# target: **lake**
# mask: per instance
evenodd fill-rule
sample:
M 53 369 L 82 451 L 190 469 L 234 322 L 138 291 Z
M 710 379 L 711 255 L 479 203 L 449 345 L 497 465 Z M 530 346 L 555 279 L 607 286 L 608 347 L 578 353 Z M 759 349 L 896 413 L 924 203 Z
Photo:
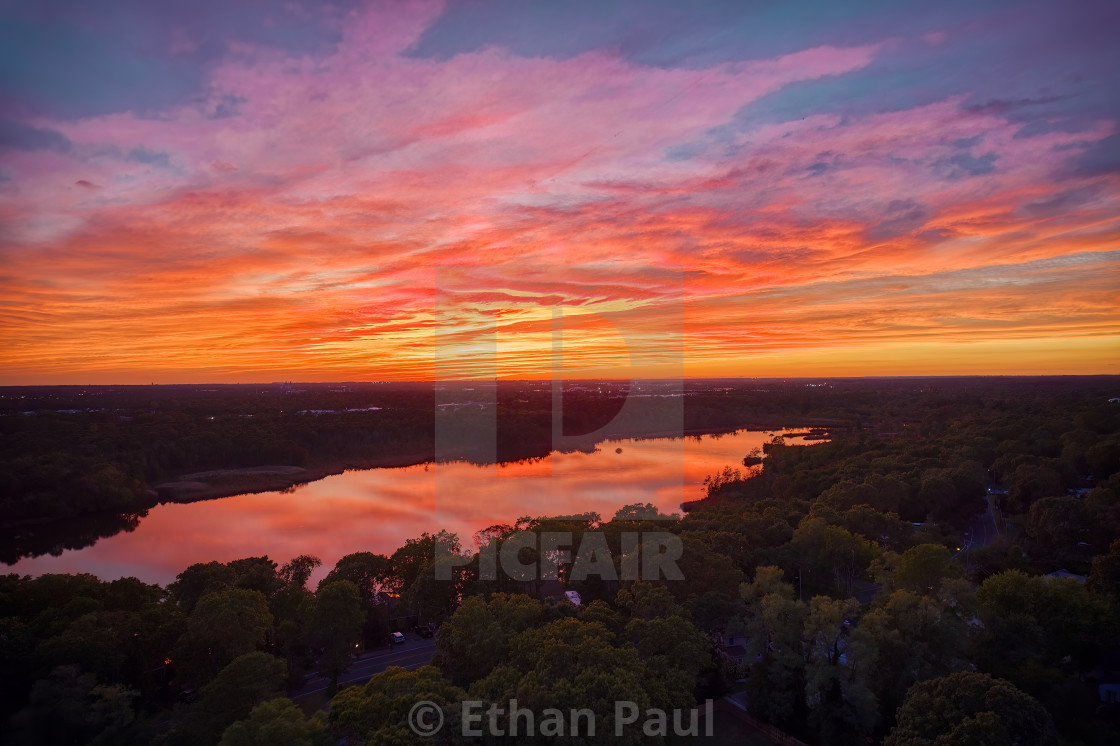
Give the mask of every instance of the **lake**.
M 410 538 L 444 529 L 458 533 L 465 548 L 474 547 L 473 533 L 496 523 L 513 523 L 518 518 L 597 512 L 608 521 L 619 507 L 634 503 L 652 503 L 665 513 L 680 512 L 680 503 L 704 496 L 703 479 L 729 466 L 741 468 L 742 458 L 776 433 L 740 430 L 732 433 L 671 438 L 609 440 L 599 443 L 594 452 L 554 452 L 544 459 L 482 466 L 462 462 L 430 463 L 398 468 L 383 468 L 346 472 L 283 491 L 249 494 L 185 504 L 164 504 L 151 508 L 135 528 L 99 540 L 90 546 L 21 560 L 7 567 L 21 574 L 88 572 L 106 580 L 129 576 L 164 586 L 191 563 L 265 555 L 281 564 L 300 554 L 316 555 L 325 563 L 312 578 L 312 585 L 343 555 L 359 551 L 389 554 Z M 790 437 L 788 444 L 804 443 L 800 437 Z

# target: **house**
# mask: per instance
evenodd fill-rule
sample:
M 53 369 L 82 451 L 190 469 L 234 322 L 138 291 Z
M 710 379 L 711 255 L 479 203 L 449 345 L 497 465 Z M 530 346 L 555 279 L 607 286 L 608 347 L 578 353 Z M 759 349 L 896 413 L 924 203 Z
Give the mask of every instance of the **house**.
M 1103 677 L 1098 683 L 1098 693 L 1101 702 L 1112 704 L 1120 703 L 1120 675 L 1114 675 Z
M 1082 681 L 1096 682 L 1100 702 L 1108 704 L 1120 703 L 1120 648 L 1112 648 L 1104 651 L 1099 657 L 1097 664 L 1090 672 L 1082 675 Z
M 1063 568 L 1043 576 L 1049 578 L 1059 578 L 1072 579 L 1083 584 L 1086 582 L 1086 576 L 1075 574 Z
M 741 665 L 745 663 L 747 653 L 746 646 L 746 640 L 744 636 L 729 635 L 721 646 L 721 650 L 724 657 L 736 663 Z

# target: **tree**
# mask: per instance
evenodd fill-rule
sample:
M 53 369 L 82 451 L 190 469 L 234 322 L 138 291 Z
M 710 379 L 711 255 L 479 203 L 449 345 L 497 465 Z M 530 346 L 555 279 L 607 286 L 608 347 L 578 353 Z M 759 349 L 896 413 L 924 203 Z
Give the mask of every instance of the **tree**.
M 902 589 L 925 595 L 935 595 L 945 579 L 959 577 L 962 571 L 953 561 L 955 553 L 941 544 L 920 544 L 906 550 L 902 555 L 887 554 L 881 564 L 874 566 L 874 571 L 880 581 L 884 583 L 888 591 Z
M 99 684 L 92 674 L 81 674 L 77 666 L 61 666 L 53 670 L 48 678 L 36 682 L 31 691 L 27 706 L 13 717 L 5 735 L 13 743 L 31 746 L 80 743 L 111 744 L 130 742 L 127 728 L 135 719 L 132 703 L 138 692 L 120 686 Z
M 931 519 L 962 528 L 966 526 L 972 516 L 985 510 L 987 506 L 986 497 L 987 471 L 977 462 L 967 462 L 950 469 L 937 469 L 927 470 L 922 477 L 919 499 L 929 507 Z
M 744 583 L 740 585 L 740 595 L 743 600 L 756 609 L 763 598 L 768 595 L 776 594 L 791 601 L 796 596 L 793 586 L 784 581 L 784 575 L 780 567 L 773 566 L 766 566 L 757 568 L 754 580 L 750 583 Z
M 691 595 L 712 591 L 734 594 L 743 579 L 743 573 L 736 566 L 731 558 L 713 551 L 697 532 L 684 532 L 680 536 L 684 549 L 678 565 L 684 580 L 668 581 L 667 584 L 679 599 L 684 599 Z
M 235 574 L 227 565 L 214 561 L 192 564 L 180 573 L 175 581 L 167 587 L 171 597 L 186 614 L 190 614 L 198 601 L 204 595 L 229 588 L 234 584 Z
M 344 688 L 331 702 L 329 721 L 333 730 L 352 737 L 356 743 L 404 745 L 417 743 L 418 737 L 408 724 L 409 713 L 416 704 L 422 701 L 434 703 L 443 713 L 445 720 L 442 728 L 423 742 L 433 744 L 460 743 L 462 703 L 468 698 L 466 692 L 447 681 L 435 666 L 423 666 L 414 670 L 392 667 L 374 676 L 363 686 Z
M 452 614 L 463 595 L 468 583 L 469 569 L 448 554 L 442 554 L 421 567 L 414 582 L 410 585 L 402 596 L 402 602 L 419 621 L 440 623 Z
M 806 644 L 805 695 L 812 719 L 818 726 L 822 744 L 857 743 L 857 734 L 870 732 L 878 717 L 876 698 L 869 685 L 872 677 L 872 654 L 857 656 L 846 626 L 858 610 L 858 601 L 852 598 L 837 600 L 818 595 L 812 599 L 804 629 Z
M 752 711 L 771 722 L 784 724 L 802 720 L 805 711 L 804 688 L 805 664 L 802 635 L 808 607 L 796 599 L 793 587 L 783 581 L 780 567 L 759 567 L 751 584 L 741 584 L 740 593 L 747 605 L 747 616 L 744 625 L 747 641 L 747 657 L 750 667 L 747 689 L 749 694 L 748 702 Z
M 884 746 L 968 746 L 974 744 L 1007 744 L 1011 746 L 1047 746 L 1056 743 L 1053 724 L 1048 713 L 1037 701 L 1008 682 L 985 674 L 959 672 L 948 676 L 914 684 L 898 714 L 897 724 L 884 742 Z
M 400 592 L 401 580 L 393 571 L 391 560 L 386 556 L 369 552 L 358 552 L 343 556 L 319 584 L 323 586 L 341 580 L 351 581 L 357 588 L 365 602 L 373 602 L 379 592 Z
M 259 703 L 253 708 L 248 719 L 235 722 L 225 730 L 218 746 L 273 746 L 277 744 L 288 746 L 328 746 L 335 741 L 326 728 L 325 716 L 321 711 L 311 718 L 306 718 L 300 709 L 289 699 L 282 697 Z
M 642 712 L 651 707 L 669 710 L 675 707 L 691 707 L 695 660 L 689 658 L 684 669 L 677 666 L 679 656 L 697 641 L 695 630 L 670 620 L 667 627 L 660 626 L 658 620 L 641 620 L 630 630 L 639 637 L 639 645 L 619 644 L 613 632 L 599 623 L 566 617 L 524 631 L 509 639 L 507 658 L 483 678 L 470 686 L 471 699 L 502 703 L 516 697 L 520 706 L 539 713 L 550 707 L 566 713 L 573 709 L 588 709 L 595 713 L 596 734 L 614 732 L 615 702 L 625 700 L 636 703 Z M 658 630 L 672 629 L 683 633 L 682 649 L 675 649 L 672 641 L 654 639 Z M 622 743 L 641 743 L 641 730 L 631 729 L 625 733 Z M 649 660 L 642 657 L 641 648 L 650 654 Z M 522 738 L 523 743 L 536 742 Z
M 339 675 L 347 670 L 359 641 L 365 616 L 358 589 L 351 581 L 339 580 L 320 587 L 315 598 L 315 622 L 313 630 L 314 639 L 323 647 L 324 651 L 320 659 L 320 671 L 331 678 L 331 690 L 336 689 Z
M 263 652 L 256 651 L 237 657 L 222 669 L 217 676 L 200 690 L 200 699 L 194 709 L 195 727 L 203 740 L 213 743 L 234 721 L 247 717 L 258 703 L 282 693 L 288 668 L 283 660 Z
M 679 616 L 670 616 L 651 619 L 633 619 L 626 625 L 623 637 L 633 643 L 645 664 L 660 679 L 668 685 L 668 689 L 677 703 L 674 707 L 686 708 L 693 706 L 692 691 L 697 675 L 711 663 L 711 641 L 690 622 Z
M 683 611 L 670 592 L 662 584 L 649 582 L 634 582 L 630 586 L 619 591 L 616 595 L 616 606 L 628 612 L 632 618 L 650 618 L 680 615 Z
M 266 598 L 270 598 L 282 586 L 282 579 L 277 575 L 278 564 L 266 556 L 245 558 L 232 561 L 226 564 L 234 573 L 236 587 L 261 592 Z
M 677 518 L 677 516 L 672 516 L 661 513 L 657 507 L 651 503 L 633 503 L 622 507 L 617 510 L 612 519 L 614 521 L 636 521 L 659 520 L 671 520 Z
M 1007 500 L 1009 511 L 1016 513 L 1027 513 L 1032 503 L 1040 498 L 1064 494 L 1064 490 L 1060 473 L 1046 465 L 1024 463 L 1015 468 L 1005 481 L 1009 492 Z
M 976 653 L 977 661 L 983 668 L 1016 681 L 1018 667 L 1042 664 L 1062 669 L 1068 665 L 1084 667 L 1093 662 L 1102 648 L 1112 644 L 1117 624 L 1108 599 L 1093 592 L 1077 581 L 1069 579 L 1029 576 L 1014 570 L 989 577 L 978 589 L 979 618 L 983 623 Z
M 874 657 L 874 675 L 870 677 L 869 684 L 877 699 L 887 728 L 893 725 L 896 711 L 901 706 L 910 687 L 918 681 L 948 674 L 966 665 L 969 639 L 967 622 L 962 618 L 962 610 L 955 599 L 940 599 L 900 589 L 886 595 L 880 595 L 875 607 L 862 617 L 858 626 L 852 633 L 852 643 Z
M 310 555 L 298 555 L 280 568 L 278 575 L 285 585 L 290 586 L 305 587 L 308 580 L 313 571 L 322 564 L 320 558 Z
M 1109 553 L 1099 555 L 1094 558 L 1088 581 L 1090 588 L 1098 592 L 1109 595 L 1116 601 L 1120 601 L 1120 538 L 1111 543 Z
M 256 590 L 230 589 L 204 595 L 198 602 L 188 620 L 186 632 L 179 643 L 175 657 L 188 680 L 199 683 L 207 680 L 238 656 L 252 651 L 265 642 L 266 634 L 272 624 L 273 618 L 263 594 Z
M 839 516 L 840 524 L 854 534 L 858 534 L 873 542 L 878 542 L 890 547 L 904 546 L 912 531 L 912 527 L 899 519 L 898 514 L 881 512 L 871 506 L 862 504 L 854 506 Z
M 798 527 L 791 542 L 791 550 L 797 561 L 805 595 L 829 592 L 846 596 L 851 595 L 853 582 L 868 566 L 870 562 L 878 553 L 878 548 L 862 537 L 855 535 L 843 528 L 832 525 L 820 518 L 807 517 Z
M 1025 524 L 1027 535 L 1033 540 L 1035 548 L 1043 555 L 1057 562 L 1077 554 L 1080 542 L 1087 546 L 1093 541 L 1098 519 L 1093 505 L 1084 500 L 1067 496 L 1042 498 L 1031 504 Z
M 471 596 L 466 599 L 449 619 L 440 627 L 435 662 L 442 670 L 446 671 L 452 682 L 464 686 L 484 677 L 505 658 L 507 651 L 508 635 L 485 600 L 480 596 Z
M 418 538 L 407 540 L 404 546 L 398 548 L 390 558 L 393 575 L 399 578 L 403 589 L 409 589 L 421 575 L 425 568 L 431 570 L 438 555 L 457 554 L 461 551 L 461 544 L 456 534 L 442 530 L 434 535 L 424 533 Z

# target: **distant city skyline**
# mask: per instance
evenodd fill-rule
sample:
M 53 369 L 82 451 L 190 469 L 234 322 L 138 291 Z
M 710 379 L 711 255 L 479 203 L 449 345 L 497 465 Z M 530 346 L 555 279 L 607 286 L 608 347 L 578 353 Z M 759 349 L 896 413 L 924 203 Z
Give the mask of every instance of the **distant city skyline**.
M 63 1 L 5 3 L 0 27 L 0 385 L 547 378 L 643 378 L 1120 374 L 1120 6 L 1111 1 L 896 3 L 472 2 L 204 2 L 173 6 L 129 0 Z

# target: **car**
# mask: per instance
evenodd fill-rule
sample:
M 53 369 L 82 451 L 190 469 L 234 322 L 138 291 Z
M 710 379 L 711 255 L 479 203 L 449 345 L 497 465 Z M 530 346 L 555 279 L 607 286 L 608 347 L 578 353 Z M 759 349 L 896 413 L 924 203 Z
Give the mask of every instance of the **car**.
M 414 632 L 421 637 L 427 639 L 431 639 L 434 635 L 434 631 L 430 627 L 426 626 L 417 626 L 414 628 Z
M 400 632 L 393 632 L 391 635 L 392 642 L 395 644 L 402 644 L 406 642 L 405 636 Z

